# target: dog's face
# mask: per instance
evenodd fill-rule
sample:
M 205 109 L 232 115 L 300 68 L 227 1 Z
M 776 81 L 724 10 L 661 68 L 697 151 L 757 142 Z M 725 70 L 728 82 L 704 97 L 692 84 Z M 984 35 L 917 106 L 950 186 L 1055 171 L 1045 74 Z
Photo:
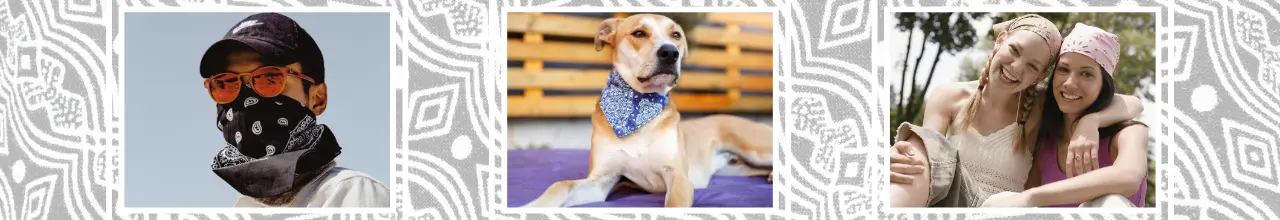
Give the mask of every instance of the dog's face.
M 688 50 L 685 31 L 674 21 L 664 16 L 649 14 L 637 14 L 624 19 L 618 18 L 611 18 L 603 21 L 595 39 L 595 47 L 597 51 L 603 50 L 604 46 L 608 45 L 614 47 L 613 66 L 631 87 L 642 93 L 657 93 L 666 94 L 675 86 L 680 76 L 680 65 Z

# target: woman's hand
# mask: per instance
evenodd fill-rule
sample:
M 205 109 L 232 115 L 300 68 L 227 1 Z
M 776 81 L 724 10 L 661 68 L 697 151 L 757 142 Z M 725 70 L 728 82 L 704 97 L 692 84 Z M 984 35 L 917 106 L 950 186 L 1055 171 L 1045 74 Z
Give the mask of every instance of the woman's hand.
M 1099 134 L 1098 131 L 1098 123 L 1090 117 L 1084 116 L 1078 121 L 1068 147 L 1066 166 L 1065 169 L 1067 177 L 1074 177 L 1095 170 L 1099 168 L 1097 155 Z
M 890 155 L 890 183 L 911 184 L 915 181 L 913 175 L 921 174 L 925 172 L 924 161 L 919 160 L 912 158 L 915 155 L 912 143 L 907 141 L 900 141 L 893 146 Z
M 1031 201 L 1031 196 L 1027 193 L 1022 193 L 1002 192 L 991 196 L 983 202 L 982 207 L 1036 207 Z

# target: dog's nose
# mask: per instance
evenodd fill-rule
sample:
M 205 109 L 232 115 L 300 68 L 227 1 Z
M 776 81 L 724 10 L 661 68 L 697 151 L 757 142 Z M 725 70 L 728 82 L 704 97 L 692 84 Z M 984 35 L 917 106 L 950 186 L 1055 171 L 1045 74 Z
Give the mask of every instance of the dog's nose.
M 674 63 L 680 56 L 679 51 L 674 45 L 670 44 L 666 44 L 662 46 L 657 50 L 657 56 L 661 62 L 666 63 Z

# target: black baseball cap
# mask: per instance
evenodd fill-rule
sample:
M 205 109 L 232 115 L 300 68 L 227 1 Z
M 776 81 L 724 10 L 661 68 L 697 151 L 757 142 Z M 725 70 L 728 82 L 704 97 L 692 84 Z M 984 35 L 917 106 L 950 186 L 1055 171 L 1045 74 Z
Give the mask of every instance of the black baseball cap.
M 203 79 L 222 72 L 227 64 L 227 55 L 234 49 L 238 47 L 247 47 L 259 53 L 263 62 L 268 65 L 283 65 L 298 62 L 302 65 L 303 74 L 315 80 L 317 84 L 324 82 L 324 70 L 323 57 L 318 46 L 312 37 L 292 19 L 279 13 L 260 13 L 249 16 L 238 22 L 222 38 L 207 49 L 200 63 L 200 73 Z

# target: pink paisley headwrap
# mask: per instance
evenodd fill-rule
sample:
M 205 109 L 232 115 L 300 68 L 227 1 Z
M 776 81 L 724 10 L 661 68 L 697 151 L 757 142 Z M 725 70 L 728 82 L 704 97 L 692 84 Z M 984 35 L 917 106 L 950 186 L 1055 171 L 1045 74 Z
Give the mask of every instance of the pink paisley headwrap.
M 1116 65 L 1118 61 L 1118 57 L 1120 46 L 1117 36 L 1099 28 L 1080 23 L 1076 23 L 1070 34 L 1064 40 L 1062 48 L 1059 55 L 1071 52 L 1078 53 L 1090 57 L 1095 61 L 1109 74 L 1114 74 Z

